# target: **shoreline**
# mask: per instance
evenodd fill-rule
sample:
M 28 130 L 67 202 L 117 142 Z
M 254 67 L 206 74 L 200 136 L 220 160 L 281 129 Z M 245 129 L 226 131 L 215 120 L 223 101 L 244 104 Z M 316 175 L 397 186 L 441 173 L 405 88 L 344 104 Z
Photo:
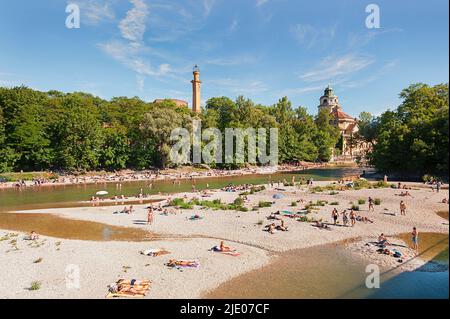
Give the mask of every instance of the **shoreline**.
M 106 285 L 112 282 L 114 276 L 132 276 L 132 278 L 152 277 L 158 284 L 149 293 L 150 298 L 187 297 L 166 291 L 169 287 L 173 288 L 173 279 L 185 280 L 185 277 L 167 275 L 178 271 L 167 269 L 163 264 L 169 258 L 199 258 L 205 266 L 197 270 L 185 270 L 184 273 L 193 273 L 197 281 L 188 281 L 185 286 L 189 288 L 189 293 L 183 290 L 190 298 L 199 298 L 207 290 L 215 289 L 221 284 L 245 273 L 256 270 L 272 262 L 273 256 L 294 250 L 320 246 L 326 244 L 345 246 L 342 242 L 358 238 L 371 238 L 383 232 L 390 237 L 410 231 L 413 225 L 418 227 L 420 233 L 430 232 L 448 234 L 447 221 L 435 213 L 444 210 L 444 204 L 438 202 L 442 196 L 448 196 L 448 190 L 443 190 L 441 194 L 437 194 L 426 188 L 415 188 L 410 191 L 414 197 L 410 198 L 402 198 L 396 195 L 400 190 L 388 188 L 382 189 L 366 189 L 341 191 L 333 195 L 328 192 L 313 193 L 302 187 L 284 187 L 285 191 L 282 192 L 266 185 L 266 190 L 250 195 L 246 207 L 251 208 L 261 201 L 274 201 L 273 207 L 261 208 L 257 211 L 241 212 L 195 208 L 166 216 L 155 213 L 155 223 L 150 226 L 135 221 L 146 221 L 146 205 L 137 205 L 133 214 L 113 214 L 118 206 L 85 207 L 23 211 L 15 212 L 19 214 L 45 214 L 56 215 L 62 218 L 101 223 L 108 225 L 134 228 L 153 232 L 157 235 L 155 241 L 145 242 L 89 242 L 81 240 L 69 240 L 44 237 L 50 244 L 43 244 L 42 253 L 44 260 L 56 258 L 52 248 L 55 242 L 62 241 L 62 247 L 69 246 L 69 251 L 84 256 L 79 258 L 71 255 L 59 259 L 77 261 L 99 277 L 90 279 L 106 293 Z M 302 199 L 306 202 L 325 200 L 329 203 L 311 212 L 312 218 L 331 222 L 330 211 L 335 207 L 340 211 L 348 209 L 349 203 L 370 196 L 382 198 L 382 204 L 376 207 L 376 213 L 369 213 L 365 206 L 357 213 L 374 219 L 374 224 L 358 222 L 354 227 L 331 226 L 331 231 L 318 229 L 310 223 L 304 223 L 288 218 L 283 218 L 289 227 L 289 232 L 277 232 L 273 235 L 263 231 L 263 225 L 270 223 L 266 218 L 271 212 L 279 210 L 300 210 L 304 204 L 299 203 L 297 207 L 290 207 L 294 200 Z M 218 243 L 220 238 L 243 254 L 238 257 L 218 256 L 207 250 Z M 160 246 L 173 251 L 171 256 L 139 259 L 138 249 Z M 221 199 L 223 203 L 231 203 L 240 193 L 215 190 L 208 200 Z M 15 269 L 8 269 L 9 258 L 3 258 L 6 264 L 0 264 L 0 273 L 6 271 L 9 275 L 3 281 L 20 280 L 20 274 L 15 273 Z M 407 217 L 393 216 L 388 213 L 396 210 L 400 199 L 406 200 L 409 208 Z M 93 298 L 102 298 L 97 287 L 92 291 L 71 293 L 75 295 Z M 119 263 L 124 263 L 124 256 L 133 263 L 131 271 L 125 273 L 120 271 Z M 187 192 L 163 197 L 165 199 L 185 196 L 189 198 L 199 197 L 200 193 Z M 98 272 L 108 260 L 116 266 L 109 268 L 112 274 L 103 275 Z M 54 296 L 68 296 L 69 292 L 64 291 L 59 295 L 55 292 L 46 291 L 41 293 L 43 298 Z M 100 264 L 95 261 L 99 250 L 108 257 Z M 34 266 L 30 261 L 22 270 L 34 274 Z M 202 216 L 203 220 L 193 221 L 187 219 L 194 214 Z M 23 258 L 30 259 L 24 251 L 27 247 L 21 247 L 19 251 Z M 282 193 L 285 198 L 273 200 L 273 195 Z M 331 182 L 314 182 L 318 186 L 325 186 Z M 340 202 L 337 206 L 328 205 L 332 200 Z M 47 279 L 45 284 L 51 286 L 52 280 Z M 40 296 L 39 291 L 28 296 Z M 7 293 L 0 288 L 0 295 Z M 204 278 L 215 278 L 210 282 Z M 143 265 L 144 259 L 150 266 Z M 88 259 L 95 260 L 89 265 Z M 20 258 L 14 261 L 21 264 Z M 43 277 L 52 275 L 42 273 Z
M 150 170 L 141 171 L 125 170 L 116 173 L 110 172 L 90 172 L 83 175 L 65 175 L 60 177 L 56 180 L 51 181 L 46 179 L 40 184 L 36 184 L 28 179 L 23 186 L 18 186 L 19 182 L 15 181 L 5 182 L 0 182 L 0 190 L 5 189 L 11 189 L 23 187 L 47 187 L 77 185 L 85 185 L 111 183 L 145 182 L 193 180 L 197 179 L 227 177 L 253 175 L 267 175 L 286 172 L 295 172 L 321 168 L 342 167 L 327 163 L 307 163 L 305 162 L 300 165 L 289 165 L 285 164 L 272 167 L 254 167 L 231 170 L 227 170 L 200 168 L 182 167 L 178 169 Z M 36 172 L 36 174 L 51 174 L 48 172 Z M 349 166 L 341 166 L 344 167 L 357 167 L 357 164 Z

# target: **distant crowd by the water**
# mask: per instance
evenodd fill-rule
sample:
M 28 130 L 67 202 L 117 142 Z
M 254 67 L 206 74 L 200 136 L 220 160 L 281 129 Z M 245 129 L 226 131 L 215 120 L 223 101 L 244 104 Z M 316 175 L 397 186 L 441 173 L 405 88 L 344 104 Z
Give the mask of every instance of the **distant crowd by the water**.
M 20 179 L 16 181 L 9 181 L 0 177 L 0 188 L 17 188 L 68 185 L 114 183 L 140 181 L 188 180 L 200 178 L 238 176 L 260 174 L 270 174 L 279 172 L 296 171 L 325 167 L 327 164 L 321 163 L 297 162 L 299 163 L 289 163 L 276 166 L 250 167 L 232 170 L 210 169 L 208 168 L 198 169 L 186 167 L 180 170 L 174 169 L 170 169 L 162 170 L 156 169 L 141 171 L 136 171 L 126 170 L 118 172 L 108 173 L 104 172 L 83 174 L 84 175 L 66 174 L 59 175 L 48 172 L 53 177 L 38 177 L 30 180 Z

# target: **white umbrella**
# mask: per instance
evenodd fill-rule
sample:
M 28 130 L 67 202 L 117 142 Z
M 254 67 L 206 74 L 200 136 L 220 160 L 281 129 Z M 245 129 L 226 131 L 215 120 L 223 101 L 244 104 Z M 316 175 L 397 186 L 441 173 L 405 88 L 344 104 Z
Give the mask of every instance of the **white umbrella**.
M 106 191 L 99 191 L 95 194 L 98 195 L 106 195 L 109 193 Z

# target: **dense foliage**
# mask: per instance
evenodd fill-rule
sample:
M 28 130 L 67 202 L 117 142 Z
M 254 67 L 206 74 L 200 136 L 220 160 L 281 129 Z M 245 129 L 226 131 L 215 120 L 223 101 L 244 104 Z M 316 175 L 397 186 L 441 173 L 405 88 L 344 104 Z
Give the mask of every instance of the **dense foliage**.
M 0 172 L 12 171 L 53 170 L 80 171 L 104 169 L 113 170 L 128 168 L 139 169 L 171 166 L 168 153 L 174 142 L 170 140 L 170 132 L 177 127 L 185 127 L 190 129 L 192 119 L 198 117 L 187 108 L 179 107 L 169 100 L 157 104 L 145 102 L 137 98 L 116 97 L 109 101 L 84 93 L 73 93 L 67 94 L 57 91 L 41 92 L 25 87 L 14 88 L 0 88 Z M 328 161 L 339 137 L 339 132 L 330 125 L 328 114 L 322 113 L 315 117 L 308 114 L 305 108 L 294 109 L 287 98 L 283 98 L 273 106 L 256 105 L 250 100 L 240 96 L 234 101 L 225 97 L 209 99 L 200 117 L 203 129 L 215 127 L 223 131 L 227 128 L 279 128 L 279 150 L 280 162 L 305 161 Z M 234 168 L 235 164 L 220 164 L 216 166 Z
M 380 170 L 408 175 L 436 174 L 442 176 L 449 176 L 449 123 L 448 84 L 442 84 L 431 87 L 421 83 L 412 85 L 401 92 L 400 97 L 402 101 L 401 105 L 394 111 L 388 110 L 378 117 L 372 117 L 366 113 L 361 116 L 360 127 L 360 133 L 362 138 L 373 145 L 373 150 L 368 154 L 369 162 Z

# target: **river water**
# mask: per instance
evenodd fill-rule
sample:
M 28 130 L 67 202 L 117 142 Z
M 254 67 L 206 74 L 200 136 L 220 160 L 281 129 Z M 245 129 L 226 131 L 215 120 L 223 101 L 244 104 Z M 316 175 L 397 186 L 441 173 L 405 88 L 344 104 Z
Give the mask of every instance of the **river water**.
M 193 183 L 198 190 L 205 189 L 208 185 L 210 189 L 216 189 L 221 188 L 230 184 L 258 184 L 267 183 L 270 178 L 273 182 L 286 179 L 289 183 L 294 175 L 298 182 L 301 178 L 307 179 L 312 178 L 315 180 L 336 180 L 346 176 L 361 174 L 364 169 L 355 167 L 342 167 L 338 168 L 333 168 L 313 169 L 305 171 L 279 173 L 268 175 L 250 175 L 212 178 L 205 178 L 193 180 L 182 180 L 180 185 L 175 185 L 170 181 L 159 181 L 153 182 L 152 188 L 149 187 L 150 181 L 122 182 L 122 186 L 119 190 L 117 183 L 106 183 L 75 185 L 35 187 L 28 187 L 24 189 L 0 189 L 0 211 L 5 211 L 52 208 L 80 206 L 80 201 L 88 201 L 98 190 L 105 190 L 109 192 L 110 197 L 117 195 L 134 196 L 140 193 L 141 188 L 145 194 L 172 193 L 191 191 Z
M 367 262 L 352 255 L 339 244 L 321 246 L 284 253 L 275 258 L 273 262 L 259 270 L 244 274 L 222 285 L 203 297 L 208 298 L 340 298 L 449 298 L 448 236 L 440 234 L 421 234 L 420 240 L 422 257 L 429 261 L 424 267 L 413 272 L 404 272 L 400 274 L 393 272 L 382 273 L 382 284 L 380 289 L 366 289 L 365 284 Z M 123 227 L 117 227 L 86 221 L 69 220 L 46 214 L 26 214 L 6 213 L 7 211 L 82 206 L 79 201 L 86 201 L 99 190 L 107 190 L 111 197 L 115 194 L 129 196 L 137 195 L 142 188 L 145 194 L 173 193 L 190 191 L 194 182 L 198 190 L 207 188 L 216 189 L 231 184 L 258 184 L 281 180 L 291 181 L 293 175 L 297 180 L 312 178 L 316 180 L 336 180 L 342 177 L 363 173 L 361 168 L 344 168 L 319 169 L 297 172 L 280 173 L 269 175 L 253 175 L 187 180 L 182 181 L 180 185 L 175 185 L 170 181 L 153 182 L 153 187 L 149 189 L 149 182 L 123 182 L 120 189 L 113 183 L 41 187 L 29 187 L 25 189 L 0 189 L 0 229 L 28 232 L 34 230 L 41 234 L 59 238 L 104 241 L 114 240 L 139 241 L 156 239 L 151 234 L 142 230 Z M 409 236 L 405 235 L 407 243 Z

